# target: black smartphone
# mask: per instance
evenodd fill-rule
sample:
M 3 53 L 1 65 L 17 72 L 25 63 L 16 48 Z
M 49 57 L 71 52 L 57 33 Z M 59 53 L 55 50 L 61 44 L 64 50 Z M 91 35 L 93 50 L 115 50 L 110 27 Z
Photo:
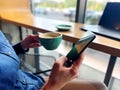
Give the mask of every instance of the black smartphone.
M 96 37 L 94 33 L 90 31 L 88 31 L 86 32 L 85 33 L 80 39 L 80 40 L 77 41 L 77 44 L 76 42 L 70 51 L 67 55 L 66 57 L 69 59 L 64 63 L 64 66 L 69 67 L 72 65 L 75 60 L 77 60 L 77 59 L 79 56 L 88 46 L 95 38 Z

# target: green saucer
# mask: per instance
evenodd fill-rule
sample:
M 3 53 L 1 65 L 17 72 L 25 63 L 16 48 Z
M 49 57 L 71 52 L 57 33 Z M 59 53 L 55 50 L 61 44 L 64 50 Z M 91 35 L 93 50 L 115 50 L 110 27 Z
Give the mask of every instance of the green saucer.
M 58 25 L 55 27 L 59 30 L 57 31 L 69 31 L 71 29 L 71 25 L 61 24 L 59 25 Z

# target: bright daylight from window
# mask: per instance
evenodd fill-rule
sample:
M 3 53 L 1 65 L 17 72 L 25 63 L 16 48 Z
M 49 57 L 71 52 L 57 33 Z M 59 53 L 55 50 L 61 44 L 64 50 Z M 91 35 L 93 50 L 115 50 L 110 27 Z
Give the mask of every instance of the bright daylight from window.
M 56 19 L 61 20 L 74 22 L 75 21 L 76 7 L 77 0 L 32 0 L 32 11 L 34 15 L 47 18 Z M 88 0 L 86 8 L 86 12 L 85 23 L 90 24 L 98 24 L 99 20 L 101 16 L 105 6 L 107 2 L 120 2 L 119 0 Z
M 32 7 L 33 13 L 34 15 L 48 18 L 55 19 L 70 21 L 74 21 L 75 17 L 76 8 L 76 4 L 77 0 L 32 0 Z

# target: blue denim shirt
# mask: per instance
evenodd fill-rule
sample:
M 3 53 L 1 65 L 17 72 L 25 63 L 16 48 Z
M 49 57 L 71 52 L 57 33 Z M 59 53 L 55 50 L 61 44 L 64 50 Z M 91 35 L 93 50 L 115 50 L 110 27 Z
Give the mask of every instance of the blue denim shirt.
M 39 90 L 44 84 L 44 82 L 42 78 L 38 77 L 24 71 L 19 69 L 19 65 L 20 63 L 19 59 L 14 50 L 5 37 L 0 30 L 0 90 Z

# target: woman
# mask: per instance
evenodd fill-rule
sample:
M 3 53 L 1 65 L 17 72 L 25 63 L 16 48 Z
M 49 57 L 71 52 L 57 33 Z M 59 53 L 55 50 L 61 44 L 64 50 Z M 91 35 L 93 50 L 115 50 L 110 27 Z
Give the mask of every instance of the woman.
M 106 89 L 105 85 L 101 83 L 91 82 L 87 82 L 79 80 L 80 81 L 73 80 L 74 79 L 77 77 L 79 68 L 81 63 L 82 63 L 84 55 L 82 54 L 71 67 L 68 68 L 64 66 L 63 65 L 67 59 L 64 55 L 57 59 L 53 66 L 52 71 L 49 78 L 45 80 L 42 77 L 33 75 L 32 74 L 27 72 L 20 69 L 19 68 L 20 62 L 18 56 L 15 54 L 25 53 L 30 48 L 32 48 L 40 46 L 40 45 L 38 42 L 38 35 L 30 35 L 23 40 L 19 43 L 12 47 L 1 32 L 0 33 L 0 76 L 0 89 L 3 90 L 73 90 L 73 88 L 76 90 L 106 90 Z M 72 79 L 73 81 L 71 81 Z

